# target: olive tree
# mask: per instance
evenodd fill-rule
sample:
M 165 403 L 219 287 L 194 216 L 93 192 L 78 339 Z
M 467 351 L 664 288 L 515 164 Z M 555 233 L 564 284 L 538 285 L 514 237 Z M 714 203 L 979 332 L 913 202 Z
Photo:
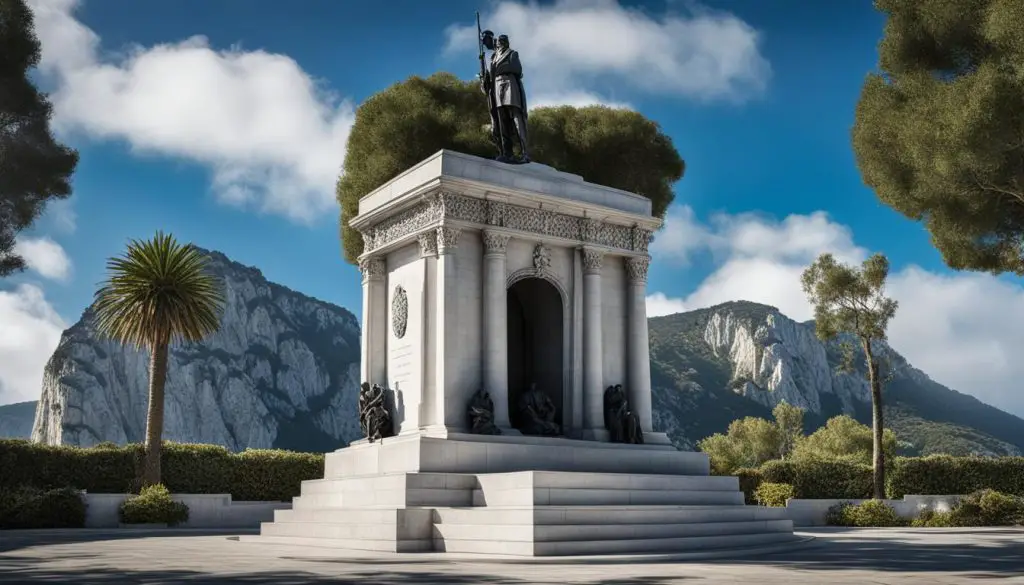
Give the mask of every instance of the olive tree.
M 873 344 L 887 340 L 886 330 L 898 306 L 896 301 L 885 296 L 884 289 L 889 270 L 889 261 L 883 254 L 876 254 L 864 261 L 861 267 L 850 266 L 837 261 L 830 253 L 822 255 L 802 273 L 802 286 L 814 308 L 816 335 L 823 341 L 833 340 L 843 335 L 855 339 L 863 353 L 872 402 L 873 437 L 874 494 L 877 499 L 884 498 L 884 481 L 885 467 L 883 423 L 882 375 Z M 847 358 L 853 358 L 849 352 Z

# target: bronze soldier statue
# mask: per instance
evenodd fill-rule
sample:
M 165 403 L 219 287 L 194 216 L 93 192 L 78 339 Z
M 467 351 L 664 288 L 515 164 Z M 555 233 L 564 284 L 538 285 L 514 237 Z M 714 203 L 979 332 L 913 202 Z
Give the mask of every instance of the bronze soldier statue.
M 489 67 L 481 71 L 481 89 L 487 96 L 490 113 L 492 138 L 500 149 L 497 160 L 509 163 L 524 163 L 529 161 L 527 125 L 528 116 L 525 90 L 522 81 L 522 66 L 517 51 L 511 49 L 507 35 L 500 35 L 495 39 L 493 32 L 488 30 L 480 33 L 480 45 L 492 51 Z M 514 154 L 513 138 L 518 141 L 520 153 L 518 159 Z

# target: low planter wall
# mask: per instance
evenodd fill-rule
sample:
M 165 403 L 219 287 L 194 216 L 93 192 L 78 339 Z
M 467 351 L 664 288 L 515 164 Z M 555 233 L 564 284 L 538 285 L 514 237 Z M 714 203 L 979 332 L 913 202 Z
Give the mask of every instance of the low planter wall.
M 852 499 L 848 500 L 836 499 L 789 499 L 787 503 L 787 509 L 795 527 L 824 526 L 827 512 L 831 507 L 842 502 L 850 502 L 854 504 L 859 504 L 867 500 Z M 915 518 L 922 510 L 929 509 L 936 511 L 949 511 L 959 500 L 963 496 L 955 495 L 907 495 L 901 500 L 882 500 L 887 504 L 891 506 L 899 516 L 909 519 Z
M 172 494 L 172 499 L 187 505 L 189 509 L 189 520 L 180 526 L 186 528 L 258 528 L 261 522 L 268 522 L 273 520 L 274 509 L 291 509 L 291 502 L 262 502 L 232 501 L 230 494 Z M 124 494 L 94 494 L 84 493 L 87 506 L 85 527 L 90 528 L 115 528 L 119 526 L 118 510 L 121 504 L 128 496 Z

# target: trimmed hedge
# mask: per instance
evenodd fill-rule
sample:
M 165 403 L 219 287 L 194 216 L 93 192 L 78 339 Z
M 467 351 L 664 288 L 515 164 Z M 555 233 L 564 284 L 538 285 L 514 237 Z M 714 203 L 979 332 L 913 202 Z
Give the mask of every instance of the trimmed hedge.
M 85 526 L 86 504 L 80 491 L 70 488 L 44 490 L 28 487 L 20 487 L 12 489 L 0 489 L 0 529 L 78 528 Z
M 224 447 L 212 445 L 164 443 L 162 455 L 162 479 L 171 493 L 189 493 L 193 494 L 228 493 L 237 501 L 288 501 L 299 494 L 302 480 L 323 478 L 324 454 L 302 453 L 277 450 L 249 450 L 239 453 L 231 453 Z M 69 486 L 92 493 L 137 493 L 144 449 L 142 445 L 102 446 L 87 448 L 42 445 L 22 440 L 0 440 L 0 489 L 28 486 L 44 489 L 60 488 Z
M 863 499 L 870 498 L 873 490 L 872 467 L 855 463 L 840 461 L 810 460 L 775 460 L 766 463 L 759 469 L 763 482 L 790 484 L 793 488 L 793 497 L 797 499 Z
M 1024 457 L 960 457 L 937 455 L 920 458 L 896 458 L 888 462 L 886 472 L 887 498 L 899 499 L 908 494 L 923 495 L 963 495 L 986 489 L 996 490 L 1005 494 L 1024 496 Z M 779 483 L 793 485 L 795 499 L 870 499 L 873 495 L 873 472 L 870 466 L 849 462 L 829 460 L 778 460 L 767 462 L 758 469 L 742 469 L 735 471 L 748 504 L 756 503 L 756 492 L 761 483 Z
M 989 489 L 1011 495 L 1024 496 L 1024 457 L 957 457 L 942 455 L 936 455 L 920 458 L 897 458 L 886 472 L 887 497 L 899 499 L 908 494 L 927 495 L 964 495 L 985 489 Z

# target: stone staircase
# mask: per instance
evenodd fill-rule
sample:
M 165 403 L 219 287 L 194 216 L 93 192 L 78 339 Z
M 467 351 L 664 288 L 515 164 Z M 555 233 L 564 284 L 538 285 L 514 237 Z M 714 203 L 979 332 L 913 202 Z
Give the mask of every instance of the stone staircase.
M 763 546 L 797 541 L 785 509 L 745 506 L 737 478 L 702 475 L 669 475 L 568 471 L 513 471 L 492 473 L 410 472 L 305 481 L 292 509 L 275 511 L 274 522 L 262 524 L 261 535 L 241 538 L 259 542 L 373 551 L 410 552 L 428 551 L 526 556 L 550 556 L 647 553 L 674 553 Z

